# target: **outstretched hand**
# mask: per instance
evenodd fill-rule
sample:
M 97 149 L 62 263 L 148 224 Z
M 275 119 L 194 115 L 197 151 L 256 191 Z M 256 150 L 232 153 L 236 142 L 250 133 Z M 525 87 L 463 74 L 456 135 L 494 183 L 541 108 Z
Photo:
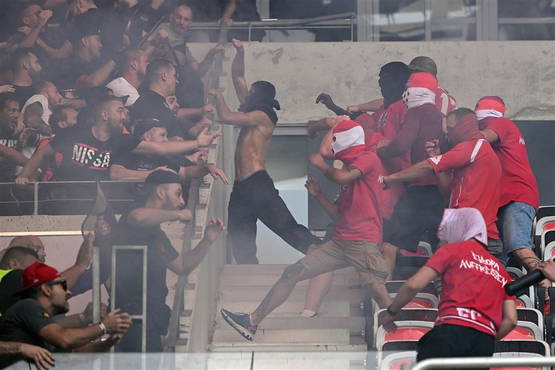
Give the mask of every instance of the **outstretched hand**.
M 305 188 L 307 189 L 309 195 L 313 197 L 318 197 L 321 193 L 321 189 L 317 181 L 311 176 L 309 176 L 305 184 Z
M 317 96 L 316 100 L 316 104 L 321 103 L 327 107 L 329 109 L 334 106 L 335 106 L 335 104 L 332 99 L 330 95 L 326 93 L 321 93 Z
M 222 220 L 218 218 L 213 218 L 215 219 L 211 219 L 205 229 L 204 237 L 207 241 L 212 242 L 216 240 L 224 229 L 225 228 Z

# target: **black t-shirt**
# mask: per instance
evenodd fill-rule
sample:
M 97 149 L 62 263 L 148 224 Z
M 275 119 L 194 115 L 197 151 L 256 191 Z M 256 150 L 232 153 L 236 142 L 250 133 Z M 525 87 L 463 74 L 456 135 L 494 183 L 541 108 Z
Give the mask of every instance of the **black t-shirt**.
M 72 127 L 63 130 L 51 140 L 50 144 L 55 151 L 62 154 L 63 158 L 60 167 L 55 170 L 54 179 L 60 181 L 64 180 L 68 181 L 73 180 L 87 181 L 104 180 L 109 179 L 109 169 L 111 165 L 117 157 L 131 151 L 141 142 L 132 135 L 115 134 L 108 140 L 104 142 L 97 139 L 93 136 L 90 128 Z
M 32 86 L 21 86 L 13 85 L 15 89 L 14 93 L 19 103 L 21 108 L 23 107 L 25 103 L 29 98 L 35 94 L 35 88 Z
M 49 313 L 39 304 L 37 300 L 29 298 L 21 300 L 8 309 L 6 313 L 0 320 L 0 341 L 12 341 L 35 345 L 51 350 L 55 350 L 55 348 L 41 339 L 38 334 L 43 327 L 54 322 Z M 0 368 L 6 367 L 22 359 L 20 355 L 0 355 Z
M 15 177 L 15 171 L 17 164 L 10 159 L 0 156 L 0 182 L 10 182 L 14 181 Z M 0 132 L 0 145 L 4 146 L 8 148 L 15 148 L 18 143 L 18 136 L 11 134 L 7 134 L 1 131 Z
M 130 225 L 127 220 L 130 211 L 144 205 L 136 204 L 131 210 L 123 215 L 114 229 L 113 238 L 113 245 L 146 245 L 148 258 L 147 271 L 147 283 L 148 287 L 147 306 L 149 328 L 158 328 L 161 333 L 165 333 L 169 324 L 170 310 L 165 301 L 168 291 L 166 284 L 166 275 L 167 265 L 176 258 L 178 254 L 165 234 L 159 226 L 149 227 L 135 227 Z M 125 287 L 118 290 L 116 301 L 117 306 L 127 313 L 134 314 L 140 313 L 142 304 L 141 275 L 142 258 L 140 253 L 130 252 L 119 252 L 124 254 L 126 258 L 120 258 L 117 267 L 117 287 Z
M 86 61 L 75 55 L 68 57 L 66 63 L 67 68 L 64 73 L 57 77 L 56 84 L 60 90 L 67 89 L 72 89 L 76 87 L 76 83 L 80 76 L 94 73 L 109 60 L 107 57 L 101 57 L 89 62 Z
M 166 102 L 164 97 L 153 91 L 148 89 L 140 90 L 140 96 L 131 108 L 130 111 L 131 120 L 146 119 L 153 118 L 157 119 L 167 128 L 169 137 L 176 136 L 180 136 L 179 131 L 179 127 L 176 115 L 171 111 Z

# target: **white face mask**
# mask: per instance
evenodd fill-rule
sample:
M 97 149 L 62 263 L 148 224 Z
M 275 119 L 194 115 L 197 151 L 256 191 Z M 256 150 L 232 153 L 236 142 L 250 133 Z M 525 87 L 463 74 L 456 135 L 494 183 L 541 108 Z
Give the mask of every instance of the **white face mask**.
M 403 94 L 403 100 L 406 105 L 409 109 L 420 106 L 424 104 L 430 103 L 435 104 L 435 96 L 436 96 L 434 92 L 426 88 L 410 87 L 412 88 L 407 88 Z
M 333 153 L 337 154 L 344 150 L 354 146 L 361 145 L 365 145 L 364 137 L 365 139 L 363 127 L 359 126 L 356 126 L 348 130 L 334 133 L 332 143 L 331 145 Z
M 486 110 L 480 110 L 476 111 L 476 115 L 478 120 L 481 120 L 488 117 L 494 117 L 499 118 L 503 117 L 503 113 L 500 112 L 496 110 L 490 110 L 484 109 Z
M 485 222 L 480 212 L 474 208 L 459 208 L 457 209 L 445 209 L 444 214 L 438 229 L 437 235 L 440 240 L 449 244 L 466 241 L 474 238 L 483 244 L 487 246 L 487 234 Z

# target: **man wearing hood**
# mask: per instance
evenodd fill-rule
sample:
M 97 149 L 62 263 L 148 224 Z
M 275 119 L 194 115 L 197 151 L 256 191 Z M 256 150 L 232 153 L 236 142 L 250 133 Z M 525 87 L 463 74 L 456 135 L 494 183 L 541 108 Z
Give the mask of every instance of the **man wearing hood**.
M 442 292 L 437 316 L 434 328 L 421 338 L 417 347 L 417 362 L 430 358 L 492 356 L 496 340 L 501 340 L 516 326 L 517 320 L 514 297 L 509 297 L 503 288 L 511 279 L 501 263 L 487 251 L 487 232 L 483 217 L 479 211 L 473 208 L 461 208 L 457 209 L 446 209 L 438 231 L 438 238 L 447 243 L 436 252 L 419 271 L 403 285 L 388 308 L 382 324 L 387 331 L 395 330 L 394 320 L 396 316 L 407 303 L 430 283 L 440 277 L 442 281 Z
M 386 187 L 393 183 L 408 182 L 423 178 L 435 173 L 445 198 L 450 200 L 450 208 L 472 207 L 478 209 L 484 218 L 488 233 L 488 250 L 495 256 L 501 256 L 502 247 L 496 223 L 500 196 L 501 167 L 498 159 L 490 145 L 479 131 L 476 116 L 473 111 L 467 108 L 460 108 L 447 115 L 447 137 L 453 148 L 444 154 L 440 154 L 438 145 L 427 152 L 431 157 L 397 173 L 383 177 L 382 181 Z M 448 175 L 452 170 L 452 178 Z
M 336 159 L 344 163 L 343 169 L 337 169 L 328 165 L 318 153 L 310 157 L 311 163 L 324 173 L 327 178 L 341 186 L 339 198 L 333 203 L 323 197 L 312 179 L 307 183 L 308 192 L 316 198 L 327 213 L 336 220 L 337 225 L 332 239 L 316 246 L 312 246 L 305 257 L 285 269 L 282 275 L 253 313 L 249 314 L 232 312 L 222 308 L 221 313 L 225 320 L 247 340 L 252 340 L 256 332 L 259 323 L 287 299 L 298 282 L 314 277 L 321 274 L 350 266 L 354 267 L 380 307 L 386 307 L 391 301 L 385 287 L 385 282 L 388 272 L 380 245 L 382 237 L 382 219 L 380 211 L 380 195 L 381 189 L 377 181 L 383 169 L 379 159 L 374 152 L 367 150 L 364 131 L 360 125 L 344 116 L 340 116 L 341 122 L 336 125 L 333 130 L 334 137 L 332 147 Z
M 278 118 L 275 109 L 279 109 L 279 103 L 275 99 L 276 89 L 269 81 L 254 81 L 249 90 L 244 75 L 244 50 L 240 41 L 233 39 L 233 44 L 236 49 L 236 55 L 232 63 L 232 77 L 237 95 L 241 104 L 239 112 L 232 112 L 227 105 L 221 92 L 211 90 L 209 94 L 214 95 L 216 110 L 222 123 L 240 127 L 235 156 L 235 180 L 228 207 L 228 235 L 232 243 L 234 258 L 238 264 L 257 264 L 256 223 L 258 218 L 285 241 L 305 255 L 310 245 L 321 242 L 318 238 L 314 237 L 306 227 L 297 223 L 279 194 L 265 168 L 266 153 Z
M 534 217 L 539 204 L 539 192 L 535 176 L 530 166 L 524 138 L 519 129 L 513 121 L 503 117 L 505 112 L 505 102 L 498 96 L 485 96 L 478 101 L 476 107 L 476 113 L 481 131 L 485 139 L 489 141 L 498 157 L 502 168 L 500 207 L 498 213 L 498 225 L 503 242 L 504 255 L 501 259 L 505 264 L 510 256 L 516 257 L 528 270 L 535 269 L 540 261 L 533 251 L 530 236 Z

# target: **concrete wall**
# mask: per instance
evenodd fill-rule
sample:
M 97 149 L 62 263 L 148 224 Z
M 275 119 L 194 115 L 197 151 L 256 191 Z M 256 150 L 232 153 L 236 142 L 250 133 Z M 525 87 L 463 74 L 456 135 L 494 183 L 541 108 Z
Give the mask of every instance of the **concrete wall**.
M 249 83 L 259 79 L 269 80 L 276 85 L 282 110 L 279 114 L 281 123 L 301 123 L 331 114 L 325 107 L 313 103 L 319 92 L 326 92 L 332 95 L 338 105 L 344 106 L 364 102 L 380 96 L 377 81 L 379 67 L 390 61 L 399 60 L 407 63 L 416 55 L 426 55 L 432 57 L 438 65 L 440 85 L 452 93 L 460 106 L 474 107 L 476 100 L 485 95 L 500 95 L 507 102 L 508 115 L 523 120 L 555 120 L 555 43 L 550 41 L 498 42 L 421 42 L 297 43 L 246 43 L 246 72 Z M 227 64 L 224 68 L 228 72 L 227 81 L 222 81 L 221 86 L 230 86 L 225 93 L 232 109 L 237 107 L 229 77 L 230 62 L 234 52 L 229 45 L 226 50 Z M 194 45 L 193 52 L 197 58 L 202 57 L 207 45 Z

